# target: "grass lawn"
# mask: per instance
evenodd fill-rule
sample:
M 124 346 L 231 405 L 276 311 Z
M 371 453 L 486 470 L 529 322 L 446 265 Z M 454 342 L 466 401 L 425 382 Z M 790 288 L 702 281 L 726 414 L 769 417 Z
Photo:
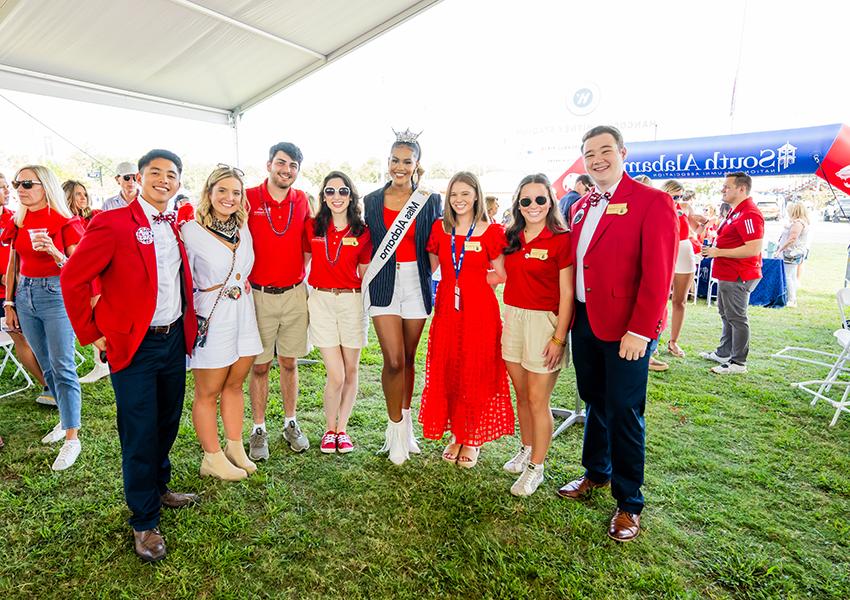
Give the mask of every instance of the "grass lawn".
M 547 480 L 533 497 L 519 500 L 508 493 L 514 478 L 500 469 L 519 443 L 512 437 L 487 445 L 475 470 L 456 469 L 440 460 L 441 443 L 425 442 L 422 454 L 399 468 L 373 453 L 381 446 L 386 420 L 379 379 L 381 360 L 375 337 L 362 358 L 361 390 L 349 430 L 358 449 L 347 457 L 320 455 L 317 444 L 323 431 L 321 400 L 324 370 L 321 364 L 300 367 L 299 419 L 314 447 L 296 456 L 282 445 L 282 412 L 276 383 L 270 410 L 271 460 L 244 483 L 228 484 L 198 477 L 201 452 L 190 421 L 191 377 L 179 436 L 172 453 L 174 489 L 201 492 L 203 503 L 196 508 L 164 512 L 161 527 L 167 539 L 169 557 L 158 565 L 145 565 L 134 556 L 123 496 L 113 393 L 107 380 L 84 387 L 82 454 L 76 466 L 61 474 L 49 470 L 58 448 L 42 446 L 38 440 L 57 423 L 57 412 L 34 404 L 34 389 L 0 401 L 0 429 L 7 446 L 0 454 L 0 598 L 243 598 L 414 598 L 850 598 L 850 415 L 842 416 L 835 428 L 827 428 L 832 412 L 823 403 L 814 408 L 789 383 L 821 375 L 823 369 L 770 360 L 770 354 L 788 344 L 835 349 L 832 333 L 839 323 L 834 293 L 843 281 L 846 252 L 842 245 L 816 245 L 807 267 L 799 309 L 751 309 L 752 341 L 748 375 L 724 378 L 713 375 L 696 353 L 716 347 L 720 325 L 715 307 L 689 305 L 682 343 L 687 359 L 669 358 L 671 370 L 651 377 L 646 415 L 648 436 L 643 535 L 632 544 L 617 545 L 604 534 L 615 503 L 606 491 L 585 504 L 560 500 L 556 488 L 580 473 L 581 428 L 572 428 L 554 442 L 546 467 Z M 552 403 L 569 407 L 575 402 L 573 368 L 563 371 Z M 0 382 L 0 391 L 12 389 L 8 370 Z M 425 339 L 418 357 L 424 363 Z

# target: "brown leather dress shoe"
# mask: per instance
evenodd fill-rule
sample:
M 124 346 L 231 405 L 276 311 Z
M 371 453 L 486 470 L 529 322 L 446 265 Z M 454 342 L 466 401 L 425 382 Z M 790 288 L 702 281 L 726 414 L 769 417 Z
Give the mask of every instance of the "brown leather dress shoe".
M 634 540 L 640 534 L 640 514 L 629 513 L 621 510 L 618 508 L 615 512 L 611 520 L 608 531 L 608 536 L 612 539 L 619 542 L 626 542 Z
M 134 548 L 137 555 L 145 562 L 155 562 L 163 559 L 166 555 L 166 549 L 164 540 L 158 528 L 148 529 L 150 530 L 138 531 L 134 531 Z
M 181 493 L 169 490 L 161 496 L 161 504 L 167 507 L 174 509 L 180 508 L 199 503 L 199 497 L 197 494 L 189 493 Z
M 558 495 L 562 497 L 576 500 L 588 498 L 594 489 L 603 488 L 609 485 L 609 482 L 599 484 L 592 481 L 583 475 L 581 478 L 570 482 L 562 487 L 557 491 Z

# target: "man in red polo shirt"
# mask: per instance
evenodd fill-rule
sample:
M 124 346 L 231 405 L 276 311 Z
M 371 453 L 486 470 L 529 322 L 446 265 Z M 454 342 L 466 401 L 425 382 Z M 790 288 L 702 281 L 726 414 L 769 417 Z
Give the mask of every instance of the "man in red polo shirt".
M 253 422 L 249 455 L 252 460 L 264 460 L 269 458 L 268 439 L 265 420 L 269 389 L 269 369 L 276 354 L 280 370 L 280 385 L 285 413 L 284 438 L 294 452 L 302 452 L 309 448 L 309 442 L 296 423 L 296 411 L 298 387 L 297 358 L 305 356 L 309 350 L 307 338 L 308 316 L 304 253 L 310 251 L 305 242 L 304 229 L 310 213 L 306 193 L 291 187 L 297 178 L 302 158 L 301 150 L 292 143 L 282 142 L 271 147 L 267 164 L 268 178 L 259 186 L 245 190 L 250 207 L 248 225 L 253 238 L 255 261 L 249 280 L 252 287 L 258 326 L 264 350 L 255 360 L 249 388 L 252 408 Z
M 715 351 L 699 353 L 701 357 L 721 363 L 711 370 L 718 374 L 747 373 L 746 363 L 750 336 L 747 311 L 751 292 L 755 289 L 762 277 L 761 256 L 764 233 L 764 218 L 750 196 L 752 178 L 744 172 L 735 172 L 727 175 L 722 190 L 723 200 L 731 206 L 731 211 L 718 228 L 715 246 L 702 248 L 702 255 L 713 258 L 712 272 L 718 283 L 717 307 L 722 321 L 722 332 L 720 344 Z

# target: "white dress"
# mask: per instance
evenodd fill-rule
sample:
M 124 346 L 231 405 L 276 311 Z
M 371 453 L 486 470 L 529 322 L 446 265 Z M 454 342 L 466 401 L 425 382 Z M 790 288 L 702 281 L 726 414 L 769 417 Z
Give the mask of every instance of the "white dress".
M 233 364 L 241 357 L 259 355 L 263 349 L 258 330 L 253 299 L 248 282 L 248 278 L 254 263 L 253 241 L 246 223 L 239 230 L 240 241 L 233 270 L 224 287 L 230 294 L 224 292 L 210 321 L 206 344 L 202 347 L 196 347 L 189 361 L 189 368 L 222 368 Z M 194 285 L 194 304 L 196 313 L 204 317 L 209 316 L 220 290 L 201 291 L 221 284 L 228 273 L 232 260 L 232 252 L 218 237 L 193 220 L 182 225 L 181 232 L 188 256 Z M 238 298 L 229 297 L 238 294 Z

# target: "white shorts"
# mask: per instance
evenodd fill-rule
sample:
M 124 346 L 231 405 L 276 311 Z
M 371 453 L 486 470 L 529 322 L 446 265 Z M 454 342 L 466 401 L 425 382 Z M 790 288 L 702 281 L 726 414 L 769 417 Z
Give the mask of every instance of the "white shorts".
M 403 319 L 426 319 L 428 315 L 423 300 L 419 277 L 417 262 L 396 263 L 396 274 L 393 295 L 388 306 L 383 307 L 373 306 L 369 307 L 369 317 L 388 315 L 394 315 L 399 316 Z
M 695 260 L 693 247 L 689 239 L 679 241 L 678 255 L 674 271 L 675 274 L 691 274 L 695 272 Z

